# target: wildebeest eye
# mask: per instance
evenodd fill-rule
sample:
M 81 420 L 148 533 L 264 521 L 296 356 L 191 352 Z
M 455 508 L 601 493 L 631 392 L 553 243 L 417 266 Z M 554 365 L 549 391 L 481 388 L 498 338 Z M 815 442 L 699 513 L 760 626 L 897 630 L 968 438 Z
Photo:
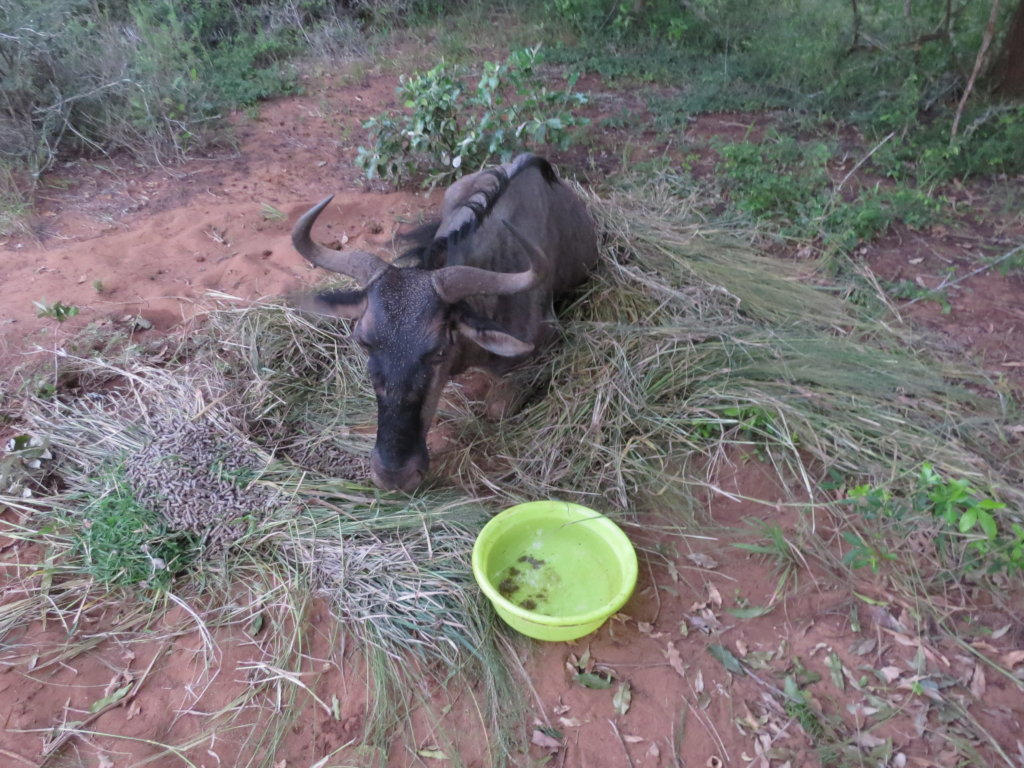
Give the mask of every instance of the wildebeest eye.
M 449 350 L 447 346 L 443 346 L 431 350 L 423 355 L 422 359 L 426 362 L 431 363 L 440 363 L 446 358 Z

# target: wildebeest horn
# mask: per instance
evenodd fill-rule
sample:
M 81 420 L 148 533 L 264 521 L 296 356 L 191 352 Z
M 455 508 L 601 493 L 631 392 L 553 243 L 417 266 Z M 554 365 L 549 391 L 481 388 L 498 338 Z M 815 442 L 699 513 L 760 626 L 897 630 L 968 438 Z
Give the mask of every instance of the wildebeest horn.
M 311 229 L 316 219 L 333 198 L 332 194 L 313 207 L 299 218 L 292 231 L 292 243 L 296 250 L 316 266 L 352 277 L 360 286 L 365 287 L 388 267 L 387 263 L 372 254 L 362 251 L 345 251 L 328 248 L 313 241 L 310 234 Z
M 467 266 L 455 266 L 443 268 L 432 273 L 433 284 L 439 296 L 448 303 L 452 304 L 468 296 L 484 294 L 501 295 L 519 293 L 530 289 L 538 283 L 542 276 L 536 267 L 544 265 L 546 258 L 542 250 L 529 240 L 516 228 L 508 222 L 503 220 L 504 224 L 515 238 L 526 251 L 530 259 L 531 267 L 525 271 L 514 273 L 504 273 Z

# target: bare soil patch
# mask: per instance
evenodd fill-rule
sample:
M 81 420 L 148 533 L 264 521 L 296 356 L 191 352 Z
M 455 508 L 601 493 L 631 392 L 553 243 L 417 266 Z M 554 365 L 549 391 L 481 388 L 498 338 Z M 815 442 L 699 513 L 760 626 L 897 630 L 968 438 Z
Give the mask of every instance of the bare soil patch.
M 644 550 L 638 591 L 619 617 L 591 636 L 570 644 L 521 644 L 522 660 L 534 702 L 523 726 L 530 752 L 517 756 L 516 765 L 601 766 L 792 766 L 853 764 L 822 750 L 841 733 L 852 734 L 864 755 L 891 741 L 894 765 L 950 765 L 949 741 L 967 716 L 976 719 L 1009 754 L 1017 749 L 1023 711 L 1020 680 L 986 669 L 971 648 L 997 655 L 1011 668 L 1024 661 L 1021 617 L 981 611 L 959 645 L 936 645 L 912 632 L 911 606 L 899 606 L 873 582 L 841 583 L 813 563 L 803 564 L 798 581 L 781 590 L 777 566 L 731 545 L 760 540 L 749 519 L 790 529 L 813 524 L 815 511 L 798 488 L 781 488 L 755 456 L 733 455 L 721 462 L 716 483 L 722 492 L 707 499 L 694 529 L 672 536 L 659 523 L 674 510 L 653 507 L 626 529 Z M 225 292 L 244 300 L 280 296 L 318 278 L 290 246 L 289 230 L 297 215 L 328 193 L 337 195 L 318 227 L 319 237 L 388 254 L 399 227 L 434 209 L 438 193 L 385 192 L 368 186 L 351 163 L 364 119 L 393 103 L 396 76 L 372 74 L 353 86 L 308 83 L 310 93 L 264 105 L 258 118 L 235 116 L 237 149 L 158 171 L 80 161 L 59 169 L 44 197 L 32 234 L 7 239 L 0 262 L 0 361 L 10 370 L 36 350 L 65 344 L 86 325 L 128 326 L 138 335 L 164 334 L 200 310 L 206 291 Z M 241 690 L 266 676 L 260 632 L 237 625 L 203 638 L 180 608 L 171 607 L 151 624 L 124 624 L 116 609 L 83 606 L 75 628 L 41 620 L 18 630 L 0 652 L 0 754 L 7 765 L 75 764 L 92 766 L 131 765 L 159 754 L 157 743 L 184 743 L 203 730 L 209 713 L 229 707 Z M 324 604 L 313 602 L 305 629 L 307 665 L 297 681 L 282 678 L 277 688 L 283 700 L 237 714 L 237 727 L 153 760 L 155 766 L 238 764 L 243 733 L 272 727 L 276 712 L 297 712 L 266 764 L 277 766 L 350 765 L 488 765 L 490 739 L 471 692 L 439 687 L 424 670 L 421 694 L 429 701 L 383 753 L 359 748 L 368 698 L 359 650 L 344 645 Z M 1022 279 L 988 270 L 964 279 L 948 292 L 952 312 L 931 301 L 915 302 L 905 313 L 945 337 L 950 351 L 1018 383 L 1024 371 Z M 866 260 L 886 279 L 910 279 L 926 285 L 974 270 L 976 248 L 993 242 L 981 227 L 894 234 L 867 249 Z M 0 538 L 0 556 L 9 584 L 39 561 L 40 553 Z M 782 704 L 778 692 L 788 675 L 816 704 L 817 720 Z M 37 315 L 33 300 L 80 306 L 81 314 L 61 326 Z M 95 642 L 90 652 L 63 659 L 58 652 L 69 633 L 82 629 Z M 613 169 L 613 136 L 592 151 L 591 173 Z M 52 739 L 71 721 L 84 722 L 93 735 L 72 737 L 55 750 Z M 701 129 L 740 138 L 736 120 L 705 118 Z M 1021 214 L 1009 211 L 999 232 L 1008 241 L 1024 232 Z M 610 679 L 605 690 L 580 685 L 579 671 Z M 979 744 L 980 765 L 1003 764 L 988 746 Z M 128 693 L 110 705 L 90 708 L 128 685 Z M 2 603 L 20 599 L 17 591 L 2 583 Z M 881 707 L 893 710 L 884 723 L 868 727 Z M 300 706 L 290 710 L 281 703 L 293 695 Z M 927 696 L 928 685 L 939 686 L 941 698 Z M 730 669 L 730 654 L 747 670 Z

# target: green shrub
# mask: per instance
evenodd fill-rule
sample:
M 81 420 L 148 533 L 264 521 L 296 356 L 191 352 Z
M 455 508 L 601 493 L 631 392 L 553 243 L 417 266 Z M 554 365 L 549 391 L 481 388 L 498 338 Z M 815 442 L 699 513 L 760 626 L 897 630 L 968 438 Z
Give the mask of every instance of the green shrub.
M 356 161 L 370 179 L 380 177 L 398 182 L 425 173 L 428 182 L 446 181 L 477 169 L 495 156 L 503 161 L 529 146 L 553 145 L 564 148 L 572 142 L 574 129 L 589 122 L 574 115 L 569 107 L 587 102 L 584 95 L 571 93 L 576 77 L 570 76 L 565 90 L 551 91 L 534 69 L 538 49 L 525 49 L 513 52 L 505 63 L 485 62 L 475 89 L 466 86 L 461 72 L 442 63 L 423 74 L 401 79 L 397 94 L 409 113 L 401 116 L 383 114 L 364 123 L 371 134 L 373 146 L 359 148 Z

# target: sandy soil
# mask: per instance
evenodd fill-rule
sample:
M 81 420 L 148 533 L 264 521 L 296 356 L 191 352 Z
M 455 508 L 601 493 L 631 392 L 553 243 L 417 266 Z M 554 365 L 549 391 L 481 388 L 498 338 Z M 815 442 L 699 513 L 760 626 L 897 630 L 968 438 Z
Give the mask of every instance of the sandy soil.
M 732 455 L 718 466 L 720 494 L 707 499 L 700 528 L 683 537 L 659 537 L 654 518 L 628 532 L 649 548 L 636 594 L 619 617 L 591 636 L 570 644 L 523 644 L 523 662 L 535 699 L 523 728 L 535 743 L 515 764 L 599 768 L 606 766 L 806 766 L 825 764 L 796 712 L 780 706 L 776 692 L 787 672 L 806 684 L 821 711 L 862 729 L 857 741 L 865 754 L 892 740 L 891 765 L 951 766 L 949 744 L 961 715 L 919 693 L 920 680 L 938 681 L 946 695 L 1015 755 L 1024 711 L 1020 686 L 985 669 L 971 654 L 971 645 L 1020 665 L 1024 638 L 1019 618 L 981 610 L 963 646 L 935 645 L 912 634 L 908 611 L 870 581 L 839 585 L 810 566 L 784 598 L 769 564 L 731 545 L 758 538 L 737 533 L 748 518 L 793 528 L 800 489 L 779 487 L 755 457 Z M 370 189 L 351 163 L 362 120 L 393 102 L 395 77 L 371 74 L 354 87 L 310 83 L 310 94 L 267 104 L 258 118 L 236 117 L 237 149 L 171 169 L 149 171 L 113 161 L 65 165 L 50 179 L 32 232 L 0 242 L 0 363 L 17 368 L 38 348 L 49 350 L 89 323 L 160 335 L 201 310 L 206 291 L 225 292 L 246 300 L 286 293 L 317 277 L 289 245 L 289 229 L 298 214 L 327 194 L 338 194 L 317 228 L 318 237 L 390 253 L 395 232 L 436 206 L 437 196 Z M 9 638 L 17 645 L 0 655 L 0 762 L 5 765 L 41 765 L 50 730 L 67 721 L 85 721 L 96 736 L 69 739 L 51 765 L 122 766 L 152 756 L 155 742 L 183 743 L 260 675 L 261 638 L 238 629 L 202 638 L 179 608 L 171 608 L 145 636 L 109 633 L 122 619 L 116 606 L 82 607 L 80 622 L 96 647 L 71 659 L 54 656 L 69 628 L 47 621 L 20 628 Z M 347 748 L 320 762 L 360 735 L 367 699 L 358 652 L 339 643 L 326 608 L 314 602 L 308 616 L 308 664 L 301 681 L 318 699 L 298 690 L 301 707 L 269 764 L 282 767 L 324 765 L 488 765 L 484 733 L 469 693 L 423 684 L 436 710 L 420 712 L 386 757 Z M 1024 357 L 1019 328 L 1024 320 L 1022 280 L 989 271 L 956 284 L 949 315 L 932 302 L 918 302 L 906 311 L 984 366 L 1018 384 Z M 977 223 L 921 234 L 896 234 L 870 247 L 864 257 L 889 279 L 942 280 L 950 266 L 964 274 L 977 262 L 970 249 L 1021 236 L 1021 213 L 1008 210 L 998 218 L 998 238 Z M 264 728 L 276 709 L 270 700 L 264 709 L 238 712 L 238 727 L 150 765 L 230 766 L 239 762 L 238 744 L 246 727 Z M 62 326 L 38 315 L 34 300 L 80 306 L 81 312 Z M 89 705 L 136 680 L 143 683 L 120 703 L 92 716 Z M 696 136 L 744 121 L 743 116 L 705 117 L 691 128 Z M 36 554 L 0 537 L 0 558 L 31 564 Z M 580 670 L 612 677 L 609 689 L 590 689 L 575 681 Z M 615 150 L 592 150 L 588 172 L 606 167 Z M 720 648 L 743 660 L 752 674 L 731 672 Z M 867 728 L 884 705 L 894 710 L 887 722 Z M 989 749 L 979 746 L 981 765 L 1001 764 Z M 772 605 L 758 617 L 749 608 Z

